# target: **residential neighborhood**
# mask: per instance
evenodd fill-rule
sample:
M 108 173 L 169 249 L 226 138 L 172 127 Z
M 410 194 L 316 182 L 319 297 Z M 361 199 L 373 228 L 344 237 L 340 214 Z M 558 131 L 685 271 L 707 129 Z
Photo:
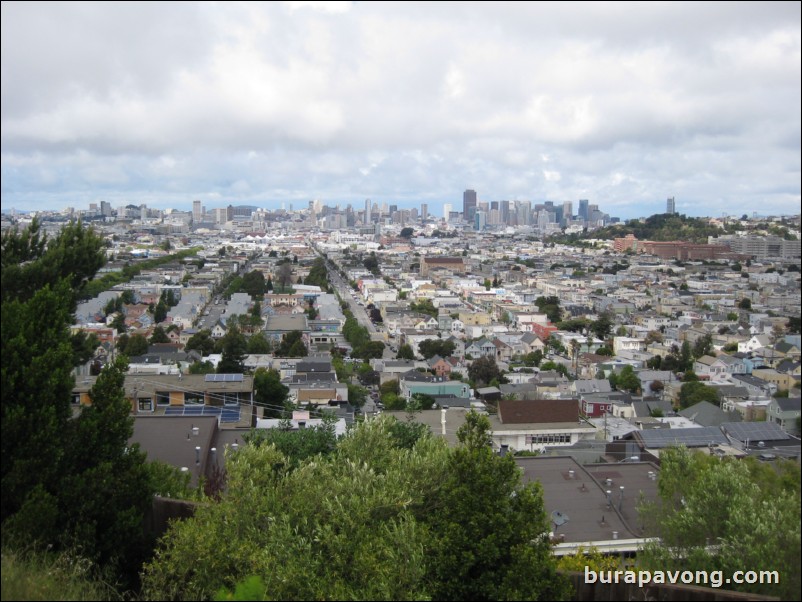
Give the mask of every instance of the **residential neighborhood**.
M 41 220 L 44 230 L 57 233 L 65 219 L 82 218 L 104 239 L 107 264 L 86 289 L 98 291 L 77 304 L 71 332 L 92 347 L 73 372 L 72 411 L 76 417 L 88 406 L 104 368 L 125 357 L 124 393 L 135 427 L 132 439 L 150 458 L 174 467 L 199 489 L 223 482 L 228 455 L 271 433 L 332 430 L 340 439 L 360 425 L 387 416 L 418 427 L 455 448 L 476 414 L 487 417 L 488 444 L 496 456 L 513 456 L 524 480 L 542 485 L 554 555 L 567 558 L 589 547 L 614 555 L 637 555 L 658 534 L 639 518 L 639 504 L 656 502 L 663 458 L 678 448 L 720 459 L 800 462 L 800 293 L 799 218 L 709 220 L 704 227 L 743 231 L 743 237 L 711 236 L 707 245 L 642 245 L 631 235 L 616 239 L 616 220 L 563 219 L 585 224 L 582 237 L 567 237 L 552 230 L 498 223 L 478 229 L 453 212 L 441 218 L 365 204 L 367 210 L 341 210 L 312 203 L 304 211 L 252 211 L 237 207 L 222 217 L 145 210 L 94 219 L 89 211 Z M 798 236 L 771 256 L 730 242 L 765 237 L 768 227 Z M 585 515 L 595 507 L 603 519 L 566 524 L 567 517 Z M 4 216 L 3 228 L 26 227 L 28 217 Z M 533 209 L 551 215 L 551 206 Z

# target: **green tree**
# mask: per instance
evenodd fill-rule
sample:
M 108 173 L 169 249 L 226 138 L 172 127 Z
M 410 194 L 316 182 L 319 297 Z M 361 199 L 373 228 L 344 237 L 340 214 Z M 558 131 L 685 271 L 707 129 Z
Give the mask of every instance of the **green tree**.
M 156 305 L 153 311 L 153 319 L 156 324 L 163 322 L 166 318 L 169 309 L 167 303 L 161 298 Z
M 188 374 L 211 374 L 216 372 L 215 368 L 213 364 L 209 361 L 198 361 L 191 363 L 188 369 Z
M 740 309 L 747 310 L 751 310 L 752 306 L 751 304 L 751 300 L 747 298 L 743 298 L 739 303 L 738 306 Z
M 185 347 L 185 351 L 198 350 L 204 357 L 214 352 L 215 346 L 215 342 L 211 335 L 211 331 L 208 329 L 203 329 L 190 337 Z
M 563 364 L 552 361 L 548 361 L 540 365 L 541 371 L 555 371 L 566 377 L 568 376 L 568 368 Z
M 244 365 L 244 361 L 247 351 L 247 342 L 245 337 L 236 326 L 232 326 L 226 334 L 221 340 L 222 352 L 222 356 L 217 368 L 217 373 L 243 373 L 245 370 Z
M 308 351 L 303 341 L 303 335 L 301 331 L 292 331 L 285 334 L 279 346 L 276 350 L 276 355 L 280 357 L 305 357 L 308 355 Z
M 692 381 L 681 384 L 679 399 L 681 408 L 686 408 L 702 401 L 706 401 L 718 406 L 720 402 L 717 389 L 706 385 L 699 381 Z
M 625 391 L 632 393 L 638 393 L 641 389 L 641 383 L 632 366 L 627 365 L 623 367 L 618 374 L 615 373 L 611 374 L 611 385 L 613 375 L 616 376 L 614 385 L 618 390 Z
M 420 353 L 426 360 L 436 355 L 443 357 L 448 357 L 453 354 L 455 347 L 454 342 L 440 339 L 425 339 L 418 344 L 418 349 Z
M 706 334 L 698 339 L 694 344 L 692 352 L 694 358 L 697 359 L 705 355 L 710 355 L 713 351 L 712 334 Z
M 279 265 L 276 271 L 276 279 L 278 284 L 281 288 L 281 292 L 285 293 L 289 292 L 290 285 L 292 281 L 292 266 L 288 261 Z
M 541 296 L 536 299 L 535 302 L 541 312 L 546 314 L 550 322 L 554 324 L 559 323 L 561 320 L 562 311 L 559 304 L 559 298 L 555 296 L 551 296 L 545 297 Z
M 347 384 L 348 394 L 348 402 L 355 407 L 360 408 L 366 403 L 368 391 L 365 388 L 359 385 L 349 383 Z
M 380 275 L 379 261 L 374 251 L 371 251 L 370 255 L 363 260 L 363 266 L 368 270 L 374 275 Z
M 359 425 L 332 446 L 300 445 L 298 435 L 312 439 L 302 431 L 284 432 L 274 429 L 258 435 L 269 445 L 259 443 L 242 448 L 230 458 L 228 488 L 220 502 L 200 507 L 193 518 L 173 523 L 156 558 L 145 567 L 143 578 L 145 598 L 208 599 L 222 587 L 231 590 L 252 577 L 260 578 L 263 589 L 248 595 L 278 599 L 562 599 L 567 594 L 562 578 L 557 577 L 546 537 L 547 526 L 538 485 L 520 485 L 520 474 L 511 458 L 500 459 L 489 450 L 452 450 L 442 441 L 386 415 Z
M 27 501 L 34 503 L 33 497 L 53 496 L 62 470 L 66 443 L 66 425 L 71 415 L 70 400 L 74 380 L 71 373 L 73 366 L 73 351 L 70 342 L 68 326 L 71 322 L 70 308 L 73 298 L 68 281 L 63 280 L 52 286 L 46 285 L 27 300 L 12 298 L 3 300 L 0 334 L 2 338 L 2 429 L 0 462 L 2 466 L 2 515 L 5 534 L 5 522 L 8 517 L 18 512 Z M 18 288 L 25 289 L 21 282 Z
M 249 354 L 266 354 L 272 352 L 272 345 L 263 333 L 259 332 L 251 336 L 248 341 L 248 345 L 247 349 Z
M 679 363 L 678 367 L 680 371 L 687 371 L 692 369 L 693 365 L 693 357 L 691 348 L 690 344 L 687 340 L 682 343 L 680 351 L 679 359 Z
M 264 408 L 265 417 L 283 418 L 287 416 L 289 395 L 289 388 L 281 382 L 280 373 L 274 369 L 258 368 L 254 374 L 254 400 L 256 404 Z
M 408 360 L 414 360 L 415 356 L 412 347 L 408 344 L 405 343 L 398 347 L 397 359 Z
M 90 394 L 94 405 L 84 409 L 77 418 L 71 419 L 72 368 L 77 358 L 69 331 L 77 289 L 88 281 L 87 266 L 102 265 L 102 259 L 80 258 L 75 253 L 99 253 L 100 245 L 90 242 L 91 233 L 79 234 L 71 224 L 67 240 L 85 241 L 81 248 L 63 249 L 60 243 L 51 245 L 40 255 L 27 253 L 27 265 L 7 270 L 6 262 L 14 255 L 3 253 L 2 370 L 2 495 L 3 535 L 9 541 L 36 542 L 61 548 L 80 548 L 84 556 L 119 570 L 127 565 L 134 570 L 142 552 L 141 521 L 150 493 L 143 479 L 142 456 L 134 449 L 126 450 L 130 427 L 130 405 L 124 400 L 121 383 L 125 365 L 120 361 L 104 369 Z M 4 234 L 3 249 L 31 246 L 12 240 L 17 234 Z M 38 290 L 30 295 L 29 284 L 38 281 Z
M 468 369 L 469 376 L 470 380 L 479 386 L 487 384 L 501 376 L 501 372 L 498 367 L 494 358 L 489 356 L 483 356 L 473 361 Z
M 130 336 L 127 344 L 122 352 L 129 357 L 134 357 L 147 354 L 148 350 L 148 341 L 143 334 L 135 334 Z
M 410 227 L 406 227 L 401 229 L 399 236 L 403 238 L 411 238 L 414 233 L 414 229 Z
M 266 291 L 266 283 L 264 275 L 260 270 L 254 270 L 245 274 L 242 279 L 242 290 L 248 294 L 254 299 L 257 300 L 262 298 Z
M 119 334 L 125 333 L 127 329 L 125 322 L 125 315 L 120 311 L 114 318 L 110 324 L 110 326 L 116 330 Z
M 744 460 L 722 459 L 692 452 L 684 447 L 661 450 L 661 465 L 658 502 L 642 505 L 640 513 L 657 533 L 660 540 L 647 544 L 638 557 L 638 564 L 645 569 L 676 570 L 721 570 L 726 576 L 750 566 L 762 570 L 777 570 L 781 576 L 779 585 L 733 583 L 726 586 L 739 591 L 773 596 L 787 600 L 801 599 L 802 593 L 800 581 L 800 481 L 798 466 L 782 459 L 770 466 L 748 458 Z
M 520 471 L 510 455 L 500 457 L 494 453 L 490 444 L 490 424 L 487 418 L 470 411 L 457 434 L 460 445 L 450 456 L 447 473 L 435 497 L 436 501 L 425 520 L 433 536 L 428 574 L 433 600 L 454 600 L 562 599 L 568 592 L 567 584 L 556 574 L 555 561 L 545 535 L 548 531 L 540 484 L 536 483 L 522 484 Z
M 590 329 L 598 339 L 604 340 L 609 336 L 612 331 L 613 323 L 613 315 L 609 312 L 605 311 L 600 314 L 598 319 L 590 324 Z
M 153 491 L 150 487 L 151 477 L 145 465 L 145 454 L 128 442 L 133 433 L 133 420 L 130 401 L 126 398 L 123 387 L 128 363 L 123 358 L 119 358 L 104 368 L 90 392 L 91 404 L 83 407 L 77 418 L 68 422 L 66 464 L 71 467 L 60 484 L 59 501 L 62 508 L 56 531 L 67 535 L 63 545 L 79 545 L 83 554 L 105 565 L 120 563 L 118 569 L 129 573 L 129 578 L 133 579 L 137 562 L 141 562 L 148 551 L 141 521 L 150 506 Z
M 523 361 L 525 365 L 531 367 L 535 366 L 539 366 L 542 361 L 544 356 L 542 351 L 539 349 L 538 349 L 527 354 L 523 357 Z
M 3 233 L 1 245 L 2 283 L 2 301 L 13 299 L 25 302 L 46 286 L 53 286 L 63 278 L 74 295 L 67 308 L 72 312 L 76 298 L 81 298 L 83 289 L 105 262 L 103 239 L 91 228 L 86 228 L 80 221 L 67 223 L 54 238 L 50 239 L 41 232 L 41 225 L 38 218 L 34 218 L 29 226 L 20 231 L 17 227 L 7 230 Z
M 414 312 L 418 312 L 426 314 L 436 318 L 438 315 L 438 309 L 434 305 L 432 299 L 425 298 L 410 304 L 410 310 Z
M 149 342 L 152 344 L 163 343 L 167 343 L 171 342 L 162 326 L 156 326 L 152 334 Z

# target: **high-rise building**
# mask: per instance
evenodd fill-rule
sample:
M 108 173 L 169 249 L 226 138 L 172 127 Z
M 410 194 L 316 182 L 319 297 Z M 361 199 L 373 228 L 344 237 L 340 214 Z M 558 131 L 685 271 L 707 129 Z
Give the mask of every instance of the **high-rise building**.
M 104 217 L 108 217 L 112 216 L 112 208 L 110 203 L 106 201 L 101 201 L 101 213 Z
M 202 220 L 202 215 L 201 200 L 194 200 L 193 203 L 193 212 L 192 210 L 193 223 L 200 223 Z
M 474 217 L 474 230 L 479 231 L 484 230 L 487 224 L 487 220 L 488 214 L 484 211 L 476 211 Z
M 588 221 L 588 211 L 589 201 L 586 199 L 579 199 L 579 205 L 578 216 L 580 220 L 584 221 Z
M 510 221 L 510 203 L 506 200 L 502 200 L 499 204 L 499 222 L 502 224 L 509 225 Z
M 675 206 L 675 198 L 670 196 L 667 200 L 666 205 L 666 213 L 672 215 L 676 213 Z
M 516 201 L 517 225 L 521 226 L 530 225 L 531 221 L 531 201 Z
M 421 204 L 420 217 L 422 222 L 426 220 L 428 217 L 428 204 L 423 203 L 425 204 Z
M 473 223 L 477 205 L 477 195 L 474 190 L 468 189 L 463 193 L 463 220 Z
M 452 204 L 448 203 L 444 203 L 443 206 L 443 220 L 448 221 L 450 214 L 452 210 Z
M 366 199 L 365 202 L 365 223 L 367 224 L 371 223 L 372 219 L 371 211 L 372 207 L 370 199 Z
M 565 221 L 572 219 L 573 215 L 573 207 L 571 201 L 565 201 L 563 204 L 563 217 Z

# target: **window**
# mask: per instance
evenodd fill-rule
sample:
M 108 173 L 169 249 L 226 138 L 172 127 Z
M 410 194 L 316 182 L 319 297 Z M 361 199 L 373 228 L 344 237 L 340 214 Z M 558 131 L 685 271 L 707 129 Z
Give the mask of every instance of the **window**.
M 203 393 L 193 392 L 186 392 L 184 395 L 184 401 L 185 405 L 203 405 L 205 402 L 205 398 Z
M 170 396 L 169 392 L 156 392 L 156 402 L 158 406 L 165 406 L 170 404 Z
M 71 403 L 75 405 L 81 404 L 80 403 L 80 393 L 74 393 L 72 394 Z
M 138 398 L 138 407 L 139 411 L 144 412 L 153 412 L 153 402 L 152 398 Z
M 234 405 L 234 406 L 239 404 L 239 392 L 227 392 L 222 394 L 224 405 L 230 406 Z

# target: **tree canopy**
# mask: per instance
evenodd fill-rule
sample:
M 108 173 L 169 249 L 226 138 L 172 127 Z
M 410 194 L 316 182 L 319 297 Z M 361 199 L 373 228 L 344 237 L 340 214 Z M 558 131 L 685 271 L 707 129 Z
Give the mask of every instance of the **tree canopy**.
M 454 342 L 440 339 L 425 339 L 418 344 L 418 350 L 425 359 L 429 359 L 436 355 L 443 357 L 448 357 L 452 355 L 455 349 L 455 345 Z
M 148 598 L 208 599 L 222 588 L 232 590 L 247 580 L 260 586 L 249 596 L 285 600 L 308 599 L 449 599 L 453 600 L 564 599 L 568 592 L 564 579 L 557 574 L 546 535 L 548 529 L 539 484 L 523 485 L 513 459 L 496 456 L 490 448 L 465 444 L 455 449 L 418 429 L 411 430 L 391 417 L 383 416 L 355 427 L 330 450 L 294 462 L 276 445 L 245 446 L 228 459 L 229 487 L 220 502 L 199 508 L 194 518 L 174 523 L 154 561 L 145 567 L 144 593 Z M 482 440 L 481 432 L 468 440 Z
M 76 418 L 72 417 L 73 366 L 81 362 L 81 346 L 75 346 L 69 329 L 77 296 L 103 262 L 102 239 L 79 223 L 67 224 L 51 242 L 40 234 L 36 219 L 28 229 L 4 232 L 2 244 L 2 430 L 2 514 L 4 539 L 81 550 L 82 556 L 135 573 L 143 551 L 142 517 L 151 495 L 143 455 L 126 444 L 132 428 L 129 402 L 125 400 L 122 385 L 125 364 L 123 358 L 105 368 L 89 394 L 93 405 L 82 408 Z
M 660 540 L 647 545 L 637 560 L 644 568 L 666 570 L 722 570 L 726 575 L 738 570 L 777 570 L 780 575 L 780 585 L 752 584 L 729 584 L 728 588 L 746 592 L 775 596 L 785 600 L 799 600 L 802 594 L 800 583 L 800 475 L 798 465 L 790 461 L 778 460 L 771 466 L 753 459 L 722 459 L 689 451 L 686 447 L 661 450 L 661 468 L 659 486 L 659 499 L 656 503 L 643 505 L 641 510 L 647 522 L 654 525 Z

